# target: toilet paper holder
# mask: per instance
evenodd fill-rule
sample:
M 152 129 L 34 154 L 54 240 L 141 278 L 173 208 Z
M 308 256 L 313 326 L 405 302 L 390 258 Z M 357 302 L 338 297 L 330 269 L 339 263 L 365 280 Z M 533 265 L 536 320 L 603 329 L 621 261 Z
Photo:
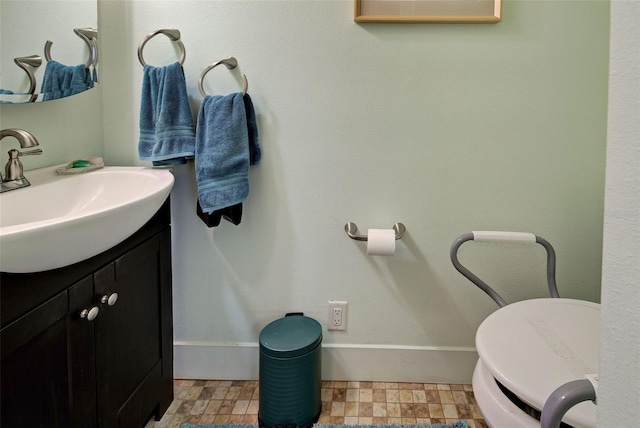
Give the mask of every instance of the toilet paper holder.
M 345 231 L 350 238 L 359 241 L 368 241 L 368 235 L 357 235 L 358 228 L 356 224 L 352 222 L 348 222 L 344 227 Z M 405 226 L 401 223 L 395 223 L 393 227 L 396 237 L 396 241 L 402 238 L 406 230 Z

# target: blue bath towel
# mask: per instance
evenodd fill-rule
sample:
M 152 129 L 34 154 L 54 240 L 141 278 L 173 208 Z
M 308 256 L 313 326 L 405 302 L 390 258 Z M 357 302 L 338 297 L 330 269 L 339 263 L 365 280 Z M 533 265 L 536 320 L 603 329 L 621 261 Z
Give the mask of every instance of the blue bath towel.
M 249 165 L 258 162 L 261 156 L 257 136 L 257 128 L 250 98 L 239 93 L 224 96 L 205 96 L 199 112 L 196 133 L 196 147 L 195 162 L 199 204 L 202 212 L 206 214 L 241 203 L 247 199 L 249 191 L 249 180 L 248 175 Z M 252 115 L 248 123 L 247 110 L 251 111 Z M 253 159 L 250 158 L 253 151 Z
M 52 60 L 47 62 L 43 78 L 41 90 L 44 100 L 52 100 L 80 93 L 94 86 L 94 82 L 90 70 L 83 64 L 72 66 L 64 65 L 56 61 Z
M 170 65 L 162 67 L 144 66 L 141 99 L 140 122 L 140 137 L 138 145 L 139 156 L 141 160 L 152 161 L 154 165 L 162 165 L 180 163 L 186 163 L 187 159 L 193 158 L 195 153 L 195 136 L 193 119 L 189 105 L 184 74 L 182 66 L 176 62 Z

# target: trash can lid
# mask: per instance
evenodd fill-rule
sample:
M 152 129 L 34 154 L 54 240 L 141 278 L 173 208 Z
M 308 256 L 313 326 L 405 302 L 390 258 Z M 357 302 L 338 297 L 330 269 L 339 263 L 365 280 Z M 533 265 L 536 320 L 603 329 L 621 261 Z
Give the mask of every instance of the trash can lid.
M 259 336 L 260 349 L 267 355 L 275 357 L 295 357 L 303 355 L 311 351 L 317 347 L 322 340 L 322 329 L 320 324 L 315 320 L 306 316 L 296 315 L 294 316 L 288 316 L 274 321 L 264 327 Z

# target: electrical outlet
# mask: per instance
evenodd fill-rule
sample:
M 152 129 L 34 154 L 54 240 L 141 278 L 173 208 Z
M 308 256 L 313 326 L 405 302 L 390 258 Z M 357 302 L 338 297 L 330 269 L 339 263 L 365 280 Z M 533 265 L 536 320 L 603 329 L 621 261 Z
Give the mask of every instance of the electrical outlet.
M 329 307 L 328 322 L 328 330 L 346 330 L 347 314 L 347 307 L 348 303 L 346 301 L 342 301 L 328 300 Z

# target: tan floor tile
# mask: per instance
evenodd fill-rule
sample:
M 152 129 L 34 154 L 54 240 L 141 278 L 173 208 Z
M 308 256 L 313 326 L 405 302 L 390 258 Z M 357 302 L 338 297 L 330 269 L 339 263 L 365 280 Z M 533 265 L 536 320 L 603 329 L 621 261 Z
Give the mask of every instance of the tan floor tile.
M 399 392 L 400 396 L 400 402 L 403 403 L 412 403 L 413 401 L 413 395 L 411 391 L 412 390 L 402 390 L 402 388 Z
M 198 399 L 199 396 L 203 389 L 203 387 L 199 386 L 192 386 L 188 391 L 184 398 L 188 400 L 194 400 Z
M 386 392 L 386 401 L 390 403 L 399 403 L 400 401 L 400 395 L 398 390 L 397 389 L 391 390 L 387 389 Z
M 372 408 L 373 413 L 373 417 L 386 417 L 388 416 L 387 411 L 387 403 L 381 403 L 375 402 L 377 403 L 373 403 L 373 410 Z
M 259 408 L 259 401 L 257 400 L 253 400 L 253 398 L 250 402 L 246 412 L 247 414 L 256 415 L 258 414 Z
M 467 399 L 467 395 L 465 391 L 457 390 L 453 391 L 452 390 L 453 402 L 456 404 L 468 404 Z
M 357 402 L 351 401 L 347 401 L 345 404 L 345 416 L 349 416 L 356 417 L 359 415 L 359 403 Z
M 191 415 L 202 415 L 207 407 L 209 402 L 204 400 L 196 400 L 190 412 Z
M 209 415 L 213 414 L 213 415 L 217 414 L 222 404 L 222 400 L 210 400 L 204 412 L 205 415 Z
M 438 391 L 436 390 L 427 390 L 426 393 L 427 402 L 430 403 L 440 403 L 440 395 Z
M 232 411 L 232 414 L 236 415 L 241 414 L 239 415 L 244 415 L 246 412 L 250 402 L 250 400 L 237 400 L 234 407 Z
M 444 404 L 444 403 L 449 404 L 453 404 L 454 402 L 452 392 L 449 390 L 442 390 L 440 391 L 439 392 L 440 398 L 440 402 Z
M 457 419 L 459 418 L 456 406 L 453 404 L 442 404 L 443 412 L 445 418 L 453 419 Z
M 199 422 L 201 424 L 213 424 L 216 416 L 214 415 L 202 415 Z
M 373 390 L 371 389 L 360 389 L 359 400 L 361 402 L 373 402 Z
M 333 402 L 331 406 L 331 410 L 330 415 L 333 416 L 344 416 L 345 414 L 345 402 L 340 401 L 338 402 Z
M 349 402 L 356 402 L 360 401 L 360 394 L 359 389 L 349 388 L 346 393 L 346 401 Z
M 224 399 L 227 394 L 229 390 L 229 387 L 219 385 L 215 390 L 212 396 L 212 399 L 217 399 L 221 400 Z
M 390 417 L 401 417 L 401 414 L 400 403 L 387 403 L 387 416 Z
M 331 388 L 321 388 L 321 401 L 331 401 L 333 396 L 333 389 Z
M 426 392 L 425 390 L 412 390 L 413 402 L 416 403 L 427 403 L 427 399 Z
M 437 404 L 428 404 L 430 416 L 432 419 L 435 418 L 440 418 L 444 417 L 442 406 L 443 405 Z

